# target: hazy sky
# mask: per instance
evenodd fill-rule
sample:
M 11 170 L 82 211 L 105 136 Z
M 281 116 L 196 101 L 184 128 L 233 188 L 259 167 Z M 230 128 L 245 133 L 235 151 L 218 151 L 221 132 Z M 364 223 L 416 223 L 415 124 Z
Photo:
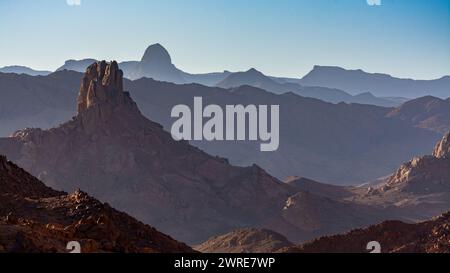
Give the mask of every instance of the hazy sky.
M 176 66 L 188 72 L 237 71 L 253 67 L 267 74 L 278 76 L 301 77 L 315 65 L 336 65 L 348 68 L 360 68 L 367 71 L 389 73 L 395 76 L 428 79 L 450 74 L 450 0 L 237 0 L 29 0 L 0 0 L 0 67 L 14 64 L 25 65 L 38 69 L 53 70 L 62 65 L 66 59 L 94 58 L 98 59 L 139 60 L 148 45 L 159 42 L 168 49 Z

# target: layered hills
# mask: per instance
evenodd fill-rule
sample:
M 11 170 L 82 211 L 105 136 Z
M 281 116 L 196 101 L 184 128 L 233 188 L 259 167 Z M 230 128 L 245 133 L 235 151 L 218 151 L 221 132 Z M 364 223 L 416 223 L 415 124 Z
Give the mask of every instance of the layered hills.
M 396 78 L 386 74 L 376 73 L 368 73 L 361 70 L 347 70 L 341 67 L 325 66 L 315 66 L 312 71 L 306 75 L 300 80 L 300 84 L 307 86 L 319 86 L 344 90 L 353 94 L 358 94 L 364 92 L 370 92 L 376 96 L 391 97 L 400 97 L 415 98 L 430 95 L 442 98 L 448 98 L 450 95 L 450 76 L 445 76 L 439 79 L 431 80 L 422 80 L 404 79 Z
M 379 98 L 374 96 L 369 92 L 365 92 L 354 96 L 342 90 L 331 88 L 316 86 L 303 86 L 297 83 L 291 82 L 281 82 L 278 79 L 267 76 L 253 68 L 245 72 L 239 72 L 230 74 L 223 80 L 216 85 L 216 86 L 229 89 L 246 85 L 256 87 L 277 94 L 281 94 L 291 92 L 303 97 L 314 98 L 333 103 L 338 103 L 342 102 L 349 103 L 355 103 L 375 105 L 389 107 L 398 106 L 401 102 L 387 98 Z
M 292 93 L 277 95 L 251 86 L 243 86 L 229 90 L 192 84 L 179 85 L 147 79 L 143 79 L 132 81 L 124 79 L 124 85 L 138 105 L 144 116 L 163 125 L 166 130 L 170 129 L 174 120 L 169 117 L 172 107 L 178 104 L 192 105 L 194 96 L 203 96 L 204 103 L 225 104 L 247 104 L 280 105 L 281 137 L 279 150 L 269 154 L 262 154 L 254 143 L 194 142 L 190 143 L 212 154 L 228 158 L 231 163 L 242 166 L 257 164 L 280 179 L 293 175 L 307 177 L 320 181 L 337 184 L 352 184 L 373 180 L 394 171 L 399 164 L 418 154 L 423 154 L 430 150 L 450 123 L 446 117 L 447 108 L 445 103 L 436 103 L 428 113 L 427 100 L 421 98 L 407 103 L 415 107 L 386 108 L 367 105 L 351 104 L 333 104 L 310 98 L 305 98 Z M 17 130 L 30 127 L 47 129 L 58 125 L 76 115 L 76 106 L 73 102 L 78 98 L 77 90 L 83 74 L 70 71 L 60 71 L 45 77 L 33 77 L 25 75 L 0 74 L 0 92 L 3 98 L 0 102 L 0 135 L 9 136 Z

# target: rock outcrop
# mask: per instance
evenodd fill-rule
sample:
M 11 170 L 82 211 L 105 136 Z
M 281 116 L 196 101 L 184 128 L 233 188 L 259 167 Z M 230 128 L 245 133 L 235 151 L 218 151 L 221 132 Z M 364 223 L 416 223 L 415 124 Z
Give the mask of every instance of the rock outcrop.
M 387 208 L 410 219 L 417 220 L 424 220 L 443 213 L 450 209 L 450 159 L 448 156 L 448 145 L 449 133 L 437 144 L 432 155 L 415 157 L 411 160 L 401 165 L 393 175 L 385 179 L 373 187 L 365 194 L 360 195 L 355 201 L 366 204 L 379 206 Z
M 450 132 L 445 135 L 441 141 L 437 143 L 432 156 L 428 156 L 416 157 L 401 166 L 389 180 L 385 187 L 380 188 L 383 191 L 388 191 L 394 188 L 416 193 L 433 193 L 446 192 L 450 191 L 450 140 L 449 142 Z
M 111 106 L 125 104 L 134 105 L 134 102 L 132 101 L 128 92 L 124 92 L 123 87 L 123 72 L 119 68 L 117 62 L 106 63 L 105 60 L 101 62 L 97 62 L 89 66 L 83 78 L 77 101 L 78 106 L 77 107 L 78 114 L 83 112 L 92 107 L 100 107 L 104 105 Z
M 433 152 L 433 156 L 437 158 L 448 159 L 450 159 L 450 132 L 448 132 L 444 137 L 436 146 Z
M 0 156 L 0 252 L 68 252 L 66 246 L 71 241 L 76 241 L 80 243 L 82 252 L 194 252 L 191 248 L 170 238 L 151 227 L 143 224 L 129 216 L 112 208 L 107 204 L 102 203 L 79 190 L 72 194 L 68 194 L 51 189 L 16 165 L 6 160 L 5 156 Z
M 284 248 L 294 246 L 293 243 L 289 242 L 284 236 L 271 230 L 263 229 L 248 228 L 246 229 L 239 229 L 223 235 L 213 237 L 203 243 L 195 248 L 197 250 L 204 253 L 272 253 Z

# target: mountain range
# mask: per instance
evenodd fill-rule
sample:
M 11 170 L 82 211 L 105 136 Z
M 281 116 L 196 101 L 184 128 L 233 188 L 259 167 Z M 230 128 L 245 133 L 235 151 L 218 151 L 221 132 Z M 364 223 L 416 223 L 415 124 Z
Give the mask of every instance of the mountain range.
M 144 77 L 180 84 L 196 83 L 208 86 L 235 87 L 242 85 L 249 85 L 279 94 L 285 92 L 299 92 L 300 95 L 322 99 L 322 100 L 335 103 L 339 102 L 372 104 L 382 106 L 397 106 L 408 99 L 431 95 L 436 97 L 445 98 L 450 97 L 450 75 L 434 80 L 417 80 L 396 78 L 386 74 L 374 73 L 368 73 L 361 70 L 347 70 L 341 67 L 323 66 L 316 66 L 306 75 L 301 78 L 293 78 L 266 76 L 255 69 L 250 69 L 249 71 L 232 73 L 228 71 L 199 74 L 194 74 L 182 71 L 175 66 L 167 50 L 161 44 L 153 44 L 146 49 L 140 61 L 125 61 L 118 64 L 124 72 L 124 76 L 129 79 L 134 80 Z M 62 66 L 55 71 L 71 70 L 83 73 L 89 65 L 97 60 L 93 58 L 78 60 L 69 60 Z M 49 71 L 35 71 L 29 68 L 17 66 L 0 68 L 0 72 L 35 75 L 48 75 Z
M 55 189 L 71 191 L 81 188 L 101 200 L 106 201 L 115 207 L 179 240 L 194 244 L 200 243 L 215 235 L 250 227 L 270 229 L 282 234 L 295 243 L 307 241 L 319 236 L 343 232 L 389 219 L 420 220 L 448 209 L 448 201 L 442 191 L 446 189 L 445 179 L 431 188 L 425 183 L 419 185 L 423 191 L 415 190 L 405 195 L 395 195 L 401 191 L 389 190 L 395 188 L 409 190 L 390 180 L 386 184 L 388 188 L 381 187 L 377 192 L 367 187 L 337 187 L 309 180 L 293 178 L 283 182 L 273 177 L 257 165 L 249 167 L 238 167 L 231 165 L 224 157 L 211 156 L 183 141 L 175 142 L 162 126 L 144 117 L 129 93 L 123 90 L 133 84 L 145 86 L 141 91 L 150 94 L 149 90 L 155 90 L 155 94 L 166 94 L 165 98 L 152 97 L 156 110 L 164 104 L 164 100 L 176 98 L 181 102 L 185 99 L 192 99 L 192 92 L 206 92 L 225 102 L 232 102 L 234 97 L 221 97 L 239 94 L 238 101 L 244 101 L 245 96 L 284 99 L 296 106 L 312 104 L 312 109 L 323 110 L 330 107 L 359 110 L 369 106 L 340 104 L 336 105 L 292 95 L 277 95 L 255 88 L 244 87 L 234 90 L 214 89 L 197 85 L 187 85 L 180 94 L 177 85 L 146 79 L 135 81 L 124 81 L 122 72 L 116 63 L 97 62 L 90 66 L 82 77 L 76 105 L 77 113 L 72 120 L 50 130 L 27 129 L 16 132 L 12 137 L 0 139 L 0 152 Z M 391 144 L 390 148 L 407 143 L 402 149 L 408 149 L 422 143 L 423 139 L 410 139 L 410 144 L 405 140 L 417 131 L 419 136 L 434 138 L 430 131 L 403 126 L 403 121 L 387 121 L 388 126 L 392 122 L 393 128 L 385 127 L 379 135 L 388 135 L 394 127 L 405 134 L 401 141 Z M 346 117 L 384 117 L 388 109 L 371 106 L 369 111 L 356 114 L 350 112 Z M 444 140 L 435 150 L 436 161 L 445 164 L 447 145 Z M 387 202 L 405 197 L 410 198 L 410 202 Z M 132 96 L 139 98 L 139 93 L 136 88 Z M 148 89 L 149 83 L 155 84 L 154 88 Z M 377 123 L 363 122 L 372 126 Z M 353 126 L 359 124 L 352 119 Z M 442 195 L 435 194 L 438 189 Z M 283 158 L 282 163 L 289 162 Z
M 404 79 L 396 78 L 386 74 L 376 73 L 368 73 L 361 70 L 347 70 L 341 67 L 325 66 L 315 66 L 312 71 L 302 78 L 299 83 L 306 86 L 319 86 L 344 90 L 353 94 L 357 94 L 365 92 L 370 92 L 376 96 L 389 97 L 398 97 L 415 98 L 430 95 L 442 98 L 448 98 L 450 94 L 450 76 L 445 76 L 439 79 L 431 80 L 422 80 Z
M 7 73 L 24 74 L 32 76 L 44 76 L 48 75 L 52 73 L 51 71 L 41 71 L 35 70 L 25 66 L 20 66 L 14 65 L 16 66 L 8 66 L 0 68 L 0 73 Z
M 179 84 L 192 83 L 197 83 L 209 86 L 213 86 L 231 73 L 227 71 L 199 74 L 193 74 L 184 72 L 176 67 L 172 62 L 171 57 L 166 49 L 161 44 L 153 44 L 146 49 L 140 61 L 126 61 L 119 63 L 119 67 L 124 71 L 124 77 L 133 80 L 145 77 L 163 81 L 171 82 Z M 91 64 L 97 61 L 94 59 L 85 59 L 81 60 L 68 60 L 64 65 L 57 69 L 57 71 L 67 70 L 71 70 L 83 73 L 90 64 Z
M 419 98 L 397 108 L 388 108 L 357 104 L 333 104 L 310 98 L 305 98 L 293 93 L 277 95 L 254 87 L 246 86 L 230 89 L 203 86 L 198 84 L 186 84 L 181 85 L 144 78 L 133 81 L 124 78 L 124 85 L 138 105 L 145 116 L 163 125 L 164 129 L 169 130 L 174 120 L 169 117 L 173 106 L 179 104 L 192 105 L 193 96 L 202 96 L 205 103 L 222 105 L 229 104 L 247 104 L 280 105 L 281 135 L 280 149 L 274 153 L 262 154 L 255 143 L 251 142 L 228 143 L 224 142 L 190 142 L 211 154 L 228 158 L 231 163 L 241 166 L 248 166 L 256 163 L 273 175 L 281 179 L 290 176 L 301 176 L 337 184 L 352 184 L 366 182 L 391 173 L 402 162 L 417 154 L 422 154 L 431 149 L 436 142 L 449 126 L 448 114 L 448 101 L 433 97 Z M 47 129 L 58 125 L 76 115 L 76 107 L 73 101 L 77 100 L 77 90 L 83 74 L 71 71 L 60 71 L 44 77 L 33 77 L 26 75 L 0 74 L 0 92 L 3 98 L 0 102 L 1 135 L 8 136 L 21 129 L 29 127 Z
M 374 96 L 369 92 L 362 93 L 354 96 L 342 90 L 317 86 L 303 86 L 297 83 L 291 82 L 282 82 L 275 78 L 267 76 L 253 68 L 245 72 L 239 72 L 230 74 L 223 80 L 216 85 L 216 86 L 227 89 L 240 87 L 246 85 L 263 89 L 276 94 L 281 94 L 291 92 L 303 97 L 316 98 L 327 102 L 336 103 L 342 102 L 349 103 L 354 103 L 367 104 L 390 107 L 397 106 L 408 99 L 399 99 L 395 100 L 388 98 L 378 98 Z

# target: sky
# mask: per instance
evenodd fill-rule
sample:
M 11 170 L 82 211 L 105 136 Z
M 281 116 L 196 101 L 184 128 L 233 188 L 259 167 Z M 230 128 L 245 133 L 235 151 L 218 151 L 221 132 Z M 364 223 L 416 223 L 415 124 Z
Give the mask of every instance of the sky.
M 430 79 L 450 74 L 450 0 L 160 0 L 0 0 L 0 67 L 11 65 L 23 65 L 42 70 L 55 70 L 68 59 L 90 58 L 123 61 L 140 59 L 147 46 L 154 43 L 161 43 L 171 54 L 173 63 L 179 68 L 190 73 L 198 73 L 228 70 L 233 71 L 243 71 L 253 67 L 269 75 L 300 78 L 310 71 L 314 65 L 330 65 L 373 72 L 387 73 L 401 78 Z

